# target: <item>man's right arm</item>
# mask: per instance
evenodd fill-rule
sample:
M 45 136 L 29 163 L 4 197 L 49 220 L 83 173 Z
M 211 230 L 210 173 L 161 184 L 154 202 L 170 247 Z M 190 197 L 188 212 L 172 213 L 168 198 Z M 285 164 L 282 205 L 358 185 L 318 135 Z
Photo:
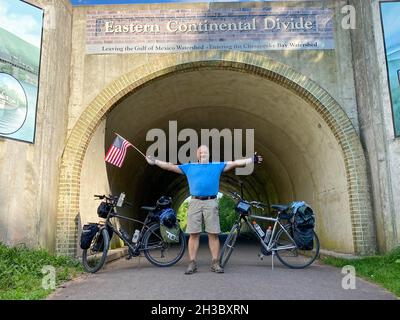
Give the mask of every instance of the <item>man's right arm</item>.
M 169 162 L 165 162 L 157 159 L 155 159 L 152 157 L 146 157 L 147 162 L 151 165 L 156 165 L 161 168 L 165 170 L 166 170 L 180 174 L 183 174 L 182 170 L 180 169 L 178 165 L 173 164 Z

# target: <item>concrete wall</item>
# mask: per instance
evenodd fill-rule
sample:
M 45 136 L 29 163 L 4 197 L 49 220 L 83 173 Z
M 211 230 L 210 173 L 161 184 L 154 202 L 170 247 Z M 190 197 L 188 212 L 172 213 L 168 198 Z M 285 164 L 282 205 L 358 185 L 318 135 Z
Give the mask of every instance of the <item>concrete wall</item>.
M 44 247 L 54 250 L 56 225 L 56 211 L 60 160 L 65 144 L 67 121 L 67 109 L 70 90 L 71 35 L 72 13 L 72 8 L 68 0 L 27 0 L 33 4 L 43 9 L 45 14 L 42 49 L 39 99 L 37 110 L 36 137 L 34 145 L 0 138 L 0 201 L 2 205 L 0 209 L 0 241 L 9 244 L 25 243 L 29 246 Z
M 248 3 L 227 3 L 167 4 L 131 5 L 84 7 L 74 7 L 73 26 L 73 49 L 72 64 L 74 79 L 72 85 L 71 100 L 69 108 L 70 120 L 67 129 L 71 130 L 87 105 L 111 82 L 139 66 L 155 62 L 162 54 L 85 55 L 86 13 L 95 10 L 113 10 L 118 11 L 135 9 L 168 8 L 182 8 L 205 7 L 209 5 L 216 8 L 225 7 L 248 7 L 265 5 L 265 3 Z M 353 75 L 348 71 L 353 69 L 351 54 L 351 45 L 350 32 L 341 28 L 342 15 L 341 10 L 342 0 L 328 0 L 324 2 L 324 7 L 333 8 L 335 15 L 335 34 L 336 50 L 267 51 L 256 53 L 265 55 L 286 64 L 315 81 L 332 95 L 344 109 L 353 123 L 354 127 L 358 130 L 358 120 Z M 267 5 L 279 7 L 285 6 L 312 7 L 321 7 L 321 1 L 310 1 L 300 2 L 287 2 L 271 3 Z
M 143 150 L 151 144 L 145 142 L 145 135 L 149 128 L 160 128 L 168 132 L 168 120 L 177 120 L 178 129 L 191 128 L 198 132 L 203 128 L 234 128 L 238 129 L 255 128 L 255 149 L 264 156 L 264 163 L 256 167 L 251 176 L 239 177 L 244 180 L 250 199 L 265 200 L 260 198 L 268 194 L 267 183 L 269 174 L 271 183 L 276 191 L 278 203 L 286 203 L 301 199 L 306 201 L 315 209 L 317 216 L 317 229 L 322 245 L 326 249 L 349 253 L 354 252 L 345 164 L 341 149 L 329 127 L 319 114 L 305 101 L 277 84 L 253 75 L 225 70 L 196 70 L 190 73 L 176 74 L 149 84 L 120 103 L 107 117 L 106 141 L 110 144 L 116 131 Z M 122 168 L 109 168 L 110 183 L 119 191 L 129 190 L 128 195 L 138 202 L 153 200 L 169 190 L 174 197 L 183 191 L 187 194 L 188 188 L 184 177 L 167 173 L 149 166 L 137 153 L 131 150 Z M 233 183 L 226 183 L 220 186 L 223 192 L 237 188 Z
M 99 201 L 94 201 L 94 194 L 102 195 L 103 194 L 107 195 L 111 193 L 106 170 L 106 164 L 104 160 L 105 130 L 106 121 L 104 120 L 97 129 L 92 139 L 85 155 L 81 177 L 80 212 L 80 217 L 82 225 L 88 222 L 97 222 L 99 219 L 97 215 L 97 208 L 99 204 Z
M 350 32 L 341 28 L 341 1 L 324 1 L 324 6 L 335 8 L 335 34 L 336 50 L 314 51 L 281 51 L 277 52 L 267 51 L 258 53 L 284 63 L 315 81 L 335 98 L 346 112 L 358 132 L 358 119 L 354 81 Z M 294 161 L 289 179 L 294 179 L 298 186 L 296 194 L 297 199 L 305 199 L 315 206 L 321 214 L 319 226 L 324 248 L 349 253 L 354 251 L 345 181 L 336 181 L 334 167 L 344 174 L 339 179 L 344 178 L 345 172 L 340 152 L 336 150 L 336 157 L 329 157 L 329 152 L 324 153 L 327 162 L 310 160 L 309 167 L 313 174 L 313 183 L 317 182 L 320 187 L 316 190 L 301 190 L 305 188 L 301 174 L 303 170 L 299 162 Z M 74 8 L 73 27 L 73 46 L 72 65 L 74 77 L 69 108 L 70 115 L 68 129 L 72 130 L 77 120 L 90 102 L 111 82 L 139 66 L 155 62 L 162 55 L 148 54 L 120 55 L 85 55 L 86 12 L 94 10 L 94 6 Z M 89 151 L 85 156 L 81 180 L 80 210 L 83 224 L 94 217 L 95 207 L 91 198 L 92 194 L 109 188 L 103 160 L 104 152 L 104 141 L 100 137 L 104 130 L 103 124 L 97 130 L 89 146 Z M 138 101 L 146 100 L 148 104 L 135 111 L 136 117 L 141 113 L 150 114 L 153 107 L 158 104 L 150 103 L 151 94 L 148 100 L 137 98 L 122 103 L 138 107 Z M 315 132 L 315 136 L 304 135 L 305 144 L 298 148 L 309 151 L 311 145 L 317 145 L 324 139 Z M 143 131 L 143 120 L 132 119 L 124 124 L 126 131 Z M 253 3 L 239 3 L 229 4 L 219 3 L 212 6 L 219 7 L 257 6 L 261 4 Z M 208 4 L 164 4 L 164 8 L 185 7 L 204 7 Z M 130 189 L 128 193 L 136 188 L 133 182 L 120 181 L 122 190 Z M 106 6 L 104 10 L 132 10 L 132 6 Z M 142 175 L 144 168 L 134 162 L 132 166 L 140 171 L 132 177 L 132 181 Z M 296 6 L 321 6 L 319 1 L 308 1 L 303 4 L 299 2 Z M 160 5 L 136 5 L 135 8 L 144 9 L 156 7 Z M 281 201 L 292 201 L 292 197 L 283 196 L 284 189 L 281 194 Z M 293 6 L 293 3 L 279 3 L 271 5 L 282 6 Z M 324 209 L 325 202 L 331 202 L 328 210 Z M 316 147 L 315 152 L 323 153 L 320 148 Z M 334 148 L 332 144 L 327 145 L 327 150 Z M 262 97 L 262 90 L 254 96 Z M 331 163 L 331 172 L 325 165 Z M 276 184 L 281 183 L 279 178 L 274 180 Z M 124 134 L 124 128 L 120 128 L 119 133 Z M 169 100 L 164 94 L 163 101 Z M 166 110 L 164 105 L 158 110 Z M 335 182 L 338 186 L 330 188 Z M 95 10 L 102 10 L 98 5 Z M 228 96 L 222 96 L 225 101 Z M 131 173 L 125 172 L 126 177 Z M 290 155 L 290 148 L 286 148 Z M 286 159 L 291 160 L 289 154 Z
M 392 118 L 392 114 L 384 48 L 383 35 L 381 25 L 379 1 L 375 0 L 355 0 L 351 2 L 356 8 L 358 14 L 357 29 L 352 32 L 352 37 L 355 71 L 354 70 L 357 87 L 358 108 L 362 141 L 367 152 L 369 167 L 370 180 L 373 198 L 373 208 L 377 230 L 377 237 L 379 249 L 383 252 L 399 245 L 400 241 L 400 138 L 395 139 Z
M 81 114 L 93 99 L 114 80 L 140 66 L 154 63 L 161 55 L 142 54 L 128 55 L 85 55 L 85 35 L 86 13 L 94 7 L 78 7 L 72 8 L 68 0 L 29 0 L 34 4 L 45 9 L 39 101 L 37 117 L 36 142 L 32 145 L 0 138 L 0 201 L 4 204 L 0 209 L 0 241 L 12 244 L 24 242 L 31 246 L 41 246 L 53 249 L 56 226 L 56 206 L 60 160 L 66 140 Z M 399 243 L 400 217 L 400 140 L 394 138 L 378 1 L 350 0 L 356 7 L 358 15 L 358 29 L 351 32 L 340 28 L 342 15 L 340 11 L 343 1 L 329 0 L 323 2 L 323 6 L 335 8 L 335 33 L 336 51 L 271 51 L 258 53 L 286 64 L 315 81 L 339 102 L 361 136 L 369 161 L 371 191 L 374 202 L 375 220 L 379 247 L 384 252 Z M 84 161 L 81 184 L 80 210 L 83 223 L 95 219 L 95 205 L 90 195 L 109 191 L 108 179 L 103 160 L 105 127 L 103 122 L 94 134 Z M 321 6 L 321 1 L 291 2 L 270 3 L 277 6 Z M 258 3 L 215 3 L 214 7 L 244 7 L 262 5 Z M 204 4 L 164 4 L 164 8 L 208 6 Z M 106 6 L 107 10 L 132 10 L 132 6 Z M 135 5 L 137 9 L 156 8 L 159 4 L 147 5 Z M 95 10 L 102 10 L 98 5 Z

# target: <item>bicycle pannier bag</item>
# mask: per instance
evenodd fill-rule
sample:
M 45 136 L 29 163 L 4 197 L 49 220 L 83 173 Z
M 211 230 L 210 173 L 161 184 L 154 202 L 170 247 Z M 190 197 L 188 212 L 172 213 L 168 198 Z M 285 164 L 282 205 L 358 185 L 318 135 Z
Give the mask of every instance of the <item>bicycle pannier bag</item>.
M 81 249 L 85 250 L 89 248 L 94 237 L 99 230 L 99 226 L 96 224 L 87 224 L 83 226 L 83 227 L 81 235 L 80 244 Z
M 98 241 L 97 240 L 96 244 L 93 249 L 95 251 L 103 251 L 104 247 L 104 243 L 102 234 L 101 232 Z M 110 226 L 107 225 L 106 227 L 109 237 L 110 242 L 113 235 L 113 231 Z
M 170 208 L 167 208 L 162 211 L 160 215 L 160 232 L 163 239 L 165 241 L 168 243 L 175 243 L 179 242 L 179 238 L 180 228 L 177 222 L 176 214 L 174 210 Z
M 294 232 L 293 236 L 296 243 L 300 250 L 312 250 L 313 248 L 314 233 L 315 221 L 315 217 L 313 211 L 311 207 L 304 203 L 304 204 L 298 207 L 293 211 L 294 215 L 294 229 L 293 227 Z
M 180 228 L 178 224 L 176 224 L 172 227 L 167 227 L 162 224 L 160 224 L 160 232 L 162 237 L 165 242 L 170 243 L 178 243 L 179 241 Z

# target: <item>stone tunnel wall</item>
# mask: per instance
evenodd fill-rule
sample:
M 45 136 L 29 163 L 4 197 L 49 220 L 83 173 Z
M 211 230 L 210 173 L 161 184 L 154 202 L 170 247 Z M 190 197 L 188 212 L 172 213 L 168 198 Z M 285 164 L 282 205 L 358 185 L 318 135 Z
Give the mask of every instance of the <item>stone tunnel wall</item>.
M 68 0 L 28 0 L 27 2 L 44 9 L 44 17 L 40 80 L 40 90 L 38 100 L 35 143 L 31 144 L 0 138 L 0 201 L 2 205 L 0 209 L 0 242 L 12 245 L 23 243 L 31 247 L 44 247 L 53 251 L 55 246 L 57 201 L 58 197 L 58 184 L 60 160 L 65 146 L 68 120 L 68 105 L 70 94 L 70 89 L 72 12 L 72 7 Z
M 325 1 L 323 6 L 335 8 L 335 50 L 327 50 L 315 51 L 311 50 L 299 51 L 275 51 L 256 52 L 292 67 L 300 73 L 315 81 L 331 95 L 341 106 L 346 112 L 358 133 L 358 120 L 354 82 L 351 72 L 353 68 L 352 61 L 350 31 L 340 28 L 342 16 L 340 12 L 340 1 Z M 128 71 L 145 64 L 157 63 L 158 59 L 166 55 L 148 54 L 120 55 L 82 55 L 85 50 L 86 13 L 95 10 L 103 10 L 101 7 L 83 7 L 74 9 L 73 36 L 73 65 L 76 77 L 73 84 L 70 108 L 70 115 L 69 129 L 72 129 L 85 107 L 110 83 Z M 110 192 L 110 178 L 105 174 L 98 174 L 98 167 L 104 167 L 103 157 L 105 150 L 105 141 L 98 138 L 107 132 L 105 126 L 107 121 L 103 121 L 90 144 L 89 150 L 103 150 L 103 155 L 93 152 L 87 152 L 84 162 L 92 165 L 83 166 L 82 177 L 90 177 L 81 180 L 80 209 L 82 222 L 95 218 L 96 203 L 89 200 L 91 195 L 97 192 Z M 146 186 L 137 186 L 124 183 L 118 187 L 118 179 L 112 182 L 115 189 L 127 189 L 132 193 L 140 194 Z M 334 242 L 329 247 L 332 251 L 337 245 L 342 251 L 350 252 L 354 250 L 351 244 L 353 239 L 344 236 L 341 246 Z M 205 7 L 209 4 L 170 4 L 162 5 L 163 8 L 173 8 L 180 7 L 192 8 L 193 6 Z M 244 3 L 227 4 L 220 3 L 212 5 L 226 8 L 255 6 L 258 4 Z M 136 172 L 132 180 L 139 176 L 145 175 L 143 166 L 137 165 L 131 170 Z M 132 6 L 106 6 L 104 10 L 126 10 Z M 312 7 L 321 4 L 308 1 L 303 3 L 299 2 L 301 6 Z M 137 9 L 147 9 L 158 5 L 136 5 Z M 145 197 L 130 195 L 138 201 L 143 201 Z M 143 110 L 134 110 L 138 113 L 145 113 L 149 110 L 143 107 Z M 288 196 L 280 199 L 280 201 L 288 201 L 292 198 Z M 108 134 L 106 141 L 108 145 L 112 138 Z M 346 234 L 351 233 L 351 229 L 344 228 Z M 280 7 L 287 3 L 271 4 Z M 86 181 L 98 181 L 89 185 Z M 129 129 L 129 123 L 126 123 L 125 130 Z

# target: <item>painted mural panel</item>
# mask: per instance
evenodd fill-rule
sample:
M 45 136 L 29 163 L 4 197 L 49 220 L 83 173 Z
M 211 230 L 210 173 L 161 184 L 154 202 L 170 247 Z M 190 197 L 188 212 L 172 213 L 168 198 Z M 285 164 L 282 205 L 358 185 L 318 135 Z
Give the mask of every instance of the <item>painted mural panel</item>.
M 387 2 L 381 3 L 381 11 L 384 34 L 385 49 L 389 79 L 390 91 L 392 105 L 395 136 L 400 137 L 400 18 L 400 1 L 394 1 L 392 2 Z
M 36 115 L 39 86 L 39 77 L 43 19 L 43 11 L 39 8 L 20 0 L 0 0 L 0 136 L 7 138 L 33 143 L 35 137 Z

